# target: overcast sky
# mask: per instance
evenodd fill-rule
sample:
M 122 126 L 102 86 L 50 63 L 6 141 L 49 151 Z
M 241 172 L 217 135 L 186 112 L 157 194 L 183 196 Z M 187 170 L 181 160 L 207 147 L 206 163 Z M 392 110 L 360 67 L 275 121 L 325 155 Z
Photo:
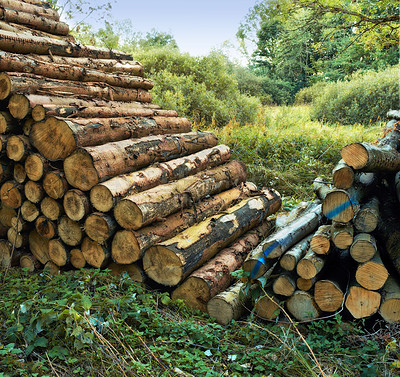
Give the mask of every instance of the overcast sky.
M 240 24 L 250 8 L 255 4 L 257 0 L 201 0 L 197 1 L 185 0 L 116 0 L 112 5 L 112 13 L 114 20 L 130 19 L 135 30 L 144 33 L 153 29 L 172 34 L 176 40 L 181 51 L 188 52 L 192 55 L 204 55 L 209 53 L 211 49 L 220 47 L 225 41 L 236 42 L 236 33 Z M 86 20 L 94 24 L 95 20 Z

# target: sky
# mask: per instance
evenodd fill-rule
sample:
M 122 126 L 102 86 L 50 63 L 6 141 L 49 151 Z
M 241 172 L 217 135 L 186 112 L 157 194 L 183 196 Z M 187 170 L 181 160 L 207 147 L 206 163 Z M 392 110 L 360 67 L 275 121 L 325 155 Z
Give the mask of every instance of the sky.
M 224 42 L 228 41 L 237 46 L 235 35 L 241 22 L 247 14 L 249 9 L 255 4 L 257 0 L 202 0 L 198 1 L 184 0 L 112 0 L 112 16 L 114 20 L 120 21 L 130 19 L 135 31 L 146 33 L 152 29 L 172 34 L 177 42 L 180 51 L 189 53 L 195 56 L 208 54 L 212 49 L 221 47 Z M 93 17 L 85 21 L 95 25 L 97 20 Z

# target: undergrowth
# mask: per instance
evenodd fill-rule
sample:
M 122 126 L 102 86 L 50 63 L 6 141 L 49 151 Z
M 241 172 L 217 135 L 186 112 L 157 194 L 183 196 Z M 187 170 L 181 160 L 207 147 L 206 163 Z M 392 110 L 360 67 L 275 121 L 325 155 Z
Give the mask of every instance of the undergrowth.
M 181 301 L 171 302 L 168 293 L 148 291 L 125 276 L 118 278 L 97 270 L 72 271 L 55 277 L 43 273 L 31 275 L 22 270 L 1 271 L 0 308 L 0 376 L 228 376 L 250 376 L 254 377 L 273 376 L 344 376 L 391 376 L 398 370 L 398 329 L 383 328 L 380 332 L 370 333 L 363 329 L 361 322 L 343 324 L 338 316 L 330 320 L 317 321 L 307 326 L 291 324 L 261 323 L 251 315 L 228 326 L 220 326 L 204 314 L 187 309 Z

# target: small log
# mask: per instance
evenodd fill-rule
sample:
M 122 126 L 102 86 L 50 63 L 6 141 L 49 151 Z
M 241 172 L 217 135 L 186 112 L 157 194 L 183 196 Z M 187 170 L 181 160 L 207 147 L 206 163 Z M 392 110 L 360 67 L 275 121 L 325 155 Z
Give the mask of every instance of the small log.
M 255 302 L 254 309 L 255 314 L 260 318 L 266 320 L 273 320 L 277 318 L 280 313 L 282 309 L 281 305 L 279 302 L 278 298 L 271 294 L 268 294 L 261 297 Z
M 49 7 L 47 8 L 36 4 L 32 4 L 28 2 L 24 1 L 12 0 L 0 0 L 0 6 L 17 11 L 21 11 L 37 16 L 42 17 L 56 21 L 59 21 L 60 17 L 56 10 Z
M 107 212 L 114 208 L 120 198 L 128 194 L 132 194 L 150 189 L 161 184 L 165 184 L 173 180 L 178 180 L 197 173 L 206 169 L 215 167 L 229 160 L 231 156 L 229 147 L 222 145 L 221 145 L 201 151 L 188 156 L 162 163 L 152 165 L 146 169 L 112 178 L 93 187 L 90 193 L 90 200 L 92 204 L 98 211 Z
M 63 202 L 64 210 L 66 214 L 70 219 L 75 221 L 79 221 L 86 217 L 89 214 L 90 206 L 88 197 L 81 191 L 76 189 L 68 190 L 64 196 Z
M 22 185 L 21 185 L 15 181 L 7 181 L 1 186 L 0 191 L 0 196 L 2 204 L 8 207 L 15 209 L 21 207 L 23 199 L 23 192 L 22 194 L 23 189 Z
M 180 232 L 201 221 L 218 213 L 227 209 L 235 203 L 246 197 L 258 192 L 256 186 L 251 183 L 246 183 L 206 199 L 196 204 L 195 208 L 184 209 L 170 216 L 164 221 L 160 221 L 140 229 L 139 231 L 125 230 L 118 231 L 115 235 L 112 242 L 112 257 L 117 263 L 124 264 L 130 264 L 141 258 L 146 250 L 152 246 L 167 239 L 172 238 Z
M 332 241 L 337 248 L 342 249 L 346 249 L 351 246 L 354 240 L 354 229 L 351 223 L 344 224 L 337 222 L 332 222 L 331 237 Z
M 81 225 L 77 222 L 72 220 L 66 216 L 62 216 L 58 223 L 58 234 L 60 238 L 66 245 L 75 247 L 80 245 L 83 237 L 83 233 Z
M 18 135 L 13 135 L 8 138 L 6 149 L 7 157 L 14 161 L 24 161 L 27 156 L 30 149 L 31 149 L 30 145 L 29 140 L 26 136 Z
M 314 294 L 315 301 L 321 310 L 327 312 L 336 312 L 342 306 L 344 297 L 344 292 L 337 282 L 335 281 L 323 279 L 324 280 L 319 280 L 315 283 Z
M 323 201 L 328 193 L 333 189 L 326 183 L 325 179 L 321 177 L 318 177 L 314 180 L 313 185 L 313 190 L 317 197 L 319 199 Z
M 12 257 L 11 255 L 13 248 L 12 244 L 8 241 L 4 239 L 0 239 L 0 267 L 11 267 L 12 263 Z
M 32 125 L 34 122 L 35 121 L 31 118 L 26 118 L 28 119 L 24 119 L 22 127 L 22 130 L 24 135 L 29 137 L 30 132 Z
M 333 182 L 334 186 L 339 189 L 347 189 L 353 186 L 355 174 L 353 169 L 345 163 L 343 159 L 339 161 L 339 162 L 335 167 L 332 172 Z
M 245 235 L 228 247 L 219 252 L 217 255 L 191 274 L 179 287 L 174 290 L 171 296 L 173 300 L 181 299 L 190 307 L 206 312 L 207 310 L 207 304 L 210 299 L 226 289 L 232 284 L 234 279 L 231 273 L 239 268 L 250 251 L 273 229 L 274 221 L 266 221 L 255 229 L 248 232 Z
M 130 172 L 147 166 L 151 163 L 167 161 L 197 152 L 201 150 L 215 146 L 217 142 L 216 136 L 210 132 L 202 132 L 198 131 L 184 134 L 155 136 L 151 136 L 137 140 L 131 139 L 107 144 L 95 147 L 87 147 L 78 149 L 65 159 L 64 164 L 64 170 L 66 178 L 70 185 L 85 191 L 89 190 L 97 184 L 118 175 Z
M 49 257 L 52 262 L 56 265 L 60 267 L 66 266 L 70 261 L 70 250 L 61 240 L 57 239 L 51 239 L 49 242 Z
M 309 247 L 310 241 L 313 235 L 309 235 L 289 249 L 287 252 L 282 255 L 279 262 L 281 267 L 287 271 L 291 271 L 295 270 L 296 266 L 299 261 L 306 253 Z
M 20 267 L 25 269 L 29 272 L 31 273 L 35 271 L 40 269 L 40 262 L 36 259 L 34 255 L 27 253 L 25 253 L 20 256 L 20 262 L 19 260 Z
M 298 290 L 286 301 L 286 305 L 289 312 L 291 314 L 299 321 L 310 321 L 315 319 L 319 317 L 321 312 L 315 301 L 313 296 L 310 293 Z
M 30 119 L 29 116 L 32 115 L 32 110 L 26 100 L 23 94 L 16 93 L 12 94 L 8 92 L 11 88 L 11 83 L 7 83 L 9 84 L 4 94 L 0 94 L 0 96 L 4 95 L 10 95 L 10 99 L 8 101 L 8 109 L 13 118 L 17 120 Z
M 17 232 L 21 232 L 26 230 L 27 228 L 27 224 L 21 219 L 19 215 L 17 215 L 11 219 L 11 227 L 15 229 Z
M 14 164 L 13 175 L 14 180 L 19 183 L 21 184 L 24 183 L 27 177 L 26 171 L 24 165 L 19 163 L 15 163 L 17 164 Z
M 27 156 L 24 167 L 25 167 L 26 174 L 30 180 L 35 181 L 39 181 L 44 175 L 49 166 L 48 162 L 44 157 L 39 154 L 35 153 L 34 153 Z
M 14 119 L 13 118 L 9 112 L 5 111 L 0 111 L 0 134 L 19 133 L 20 129 L 18 122 Z M 2 140 L 4 144 L 4 142 L 6 140 Z M 5 148 L 1 148 L 2 150 Z
M 376 228 L 378 224 L 379 218 L 379 203 L 378 198 L 374 197 L 362 206 L 360 210 L 356 215 L 353 221 L 354 226 L 358 232 L 363 233 L 369 233 L 373 232 Z
M 131 264 L 127 265 L 121 265 L 114 262 L 111 262 L 106 268 L 110 270 L 111 274 L 115 276 L 119 276 L 123 274 L 123 273 L 127 273 L 132 280 L 139 283 L 144 283 L 147 279 L 147 278 L 144 272 L 140 266 L 136 263 Z
M 60 268 L 56 264 L 51 261 L 49 261 L 44 265 L 43 270 L 53 276 L 56 276 L 60 274 L 61 272 Z
M 32 181 L 28 181 L 24 186 L 24 192 L 26 199 L 27 199 L 33 203 L 38 204 L 44 198 L 45 194 L 42 184 L 37 182 Z
M 378 290 L 383 287 L 389 275 L 388 271 L 384 265 L 382 261 L 378 249 L 373 258 L 359 265 L 356 271 L 355 277 L 358 284 L 359 284 L 364 288 L 370 290 Z
M 32 222 L 36 220 L 36 219 L 39 215 L 39 210 L 36 205 L 28 200 L 27 200 L 22 203 L 21 210 L 21 215 L 24 220 L 28 222 Z
M 204 197 L 208 195 L 213 195 L 246 181 L 246 168 L 243 163 L 236 161 L 231 161 L 226 164 L 167 184 L 156 186 L 156 187 L 137 194 L 127 196 L 118 202 L 114 209 L 114 213 L 115 219 L 122 228 L 136 230 L 157 220 L 178 211 L 182 208 L 186 208 L 191 206 Z
M 47 196 L 41 201 L 40 206 L 41 211 L 44 216 L 53 221 L 57 221 L 59 217 L 63 214 L 63 206 L 58 202 L 52 198 Z
M 117 224 L 115 220 L 112 216 L 99 212 L 94 212 L 89 215 L 86 219 L 84 224 L 84 228 L 87 235 L 93 240 L 101 244 L 108 240 L 115 232 L 117 228 Z
M 39 235 L 36 230 L 34 230 L 29 233 L 29 248 L 33 255 L 38 259 L 40 263 L 44 265 L 45 264 L 50 260 L 49 257 L 49 240 Z
M 68 184 L 65 178 L 64 172 L 57 170 L 48 173 L 44 176 L 43 183 L 43 188 L 48 196 L 56 200 L 63 198 L 68 189 Z
M 382 302 L 379 309 L 380 314 L 384 320 L 390 323 L 400 323 L 400 286 L 398 282 L 393 276 L 389 276 L 382 290 Z
M 322 256 L 318 255 L 313 251 L 309 249 L 305 256 L 299 261 L 296 267 L 297 274 L 301 277 L 305 279 L 312 279 L 321 271 L 325 264 L 325 260 Z
M 355 319 L 366 318 L 376 313 L 377 312 L 381 302 L 381 294 L 375 291 L 371 291 L 359 286 L 353 282 L 349 289 L 349 292 L 346 299 L 345 304 L 346 307 L 350 313 Z
M 317 277 L 315 277 L 311 279 L 305 279 L 301 277 L 298 277 L 296 281 L 296 285 L 299 290 L 305 291 L 309 291 L 314 285 L 317 280 Z
M 189 228 L 173 238 L 148 249 L 143 256 L 143 264 L 146 274 L 155 281 L 163 285 L 172 286 L 176 285 L 192 272 L 202 265 L 219 251 L 250 229 L 258 225 L 263 219 L 277 211 L 281 204 L 281 197 L 275 192 L 265 190 L 262 196 L 246 199 L 223 213 L 207 219 Z
M 295 292 L 296 288 L 296 281 L 295 276 L 293 273 L 287 272 L 283 272 L 275 279 L 272 286 L 273 292 L 277 295 L 279 295 L 289 297 Z
M 297 219 L 268 237 L 250 253 L 243 265 L 243 270 L 249 273 L 251 279 L 256 279 L 264 274 L 271 265 L 268 261 L 282 256 L 287 250 L 314 231 L 319 225 L 322 216 L 321 205 L 317 203 L 315 203 Z
M 17 213 L 15 209 L 7 206 L 3 203 L 1 203 L 0 210 L 0 223 L 4 226 L 8 228 L 9 228 L 12 226 L 11 221 L 13 217 L 17 216 Z
M 325 255 L 329 253 L 331 248 L 331 244 L 330 240 L 331 236 L 331 226 L 329 225 L 323 225 L 318 228 L 316 232 L 311 239 L 310 244 L 310 249 L 317 254 L 320 254 Z
M 97 268 L 101 268 L 105 267 L 108 263 L 110 258 L 111 253 L 107 247 L 96 242 L 92 240 L 88 237 L 85 237 L 81 245 L 81 250 L 85 259 L 87 263 L 93 267 Z
M 36 219 L 35 224 L 35 228 L 38 234 L 43 237 L 49 240 L 55 237 L 57 233 L 57 228 L 55 224 L 55 223 L 48 219 L 44 216 L 40 216 Z
M 82 252 L 80 249 L 75 248 L 70 251 L 70 262 L 73 267 L 77 269 L 81 269 L 85 267 L 86 265 L 86 261 Z
M 350 253 L 353 259 L 358 262 L 361 263 L 365 262 L 371 259 L 375 255 L 377 251 L 377 247 L 375 238 L 371 234 L 365 233 L 360 233 L 355 236 L 353 243 L 350 248 Z

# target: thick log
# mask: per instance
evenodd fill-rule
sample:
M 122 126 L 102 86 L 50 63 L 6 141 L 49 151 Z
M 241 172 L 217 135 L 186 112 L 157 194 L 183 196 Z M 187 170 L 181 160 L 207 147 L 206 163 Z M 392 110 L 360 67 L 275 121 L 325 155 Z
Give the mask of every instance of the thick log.
M 226 289 L 233 283 L 234 279 L 231 273 L 239 268 L 250 251 L 274 228 L 274 221 L 266 221 L 255 229 L 248 232 L 242 237 L 227 248 L 223 249 L 213 258 L 193 273 L 177 288 L 172 293 L 172 299 L 181 299 L 190 307 L 206 312 L 207 310 L 207 304 L 210 299 Z
M 76 96 L 84 98 L 117 101 L 129 101 L 152 102 L 152 96 L 150 92 L 144 89 L 138 88 L 123 88 L 102 83 L 94 82 L 77 82 L 47 78 L 27 73 L 6 73 L 2 72 L 0 75 L 0 99 L 7 99 L 12 93 L 27 94 L 42 94 L 53 95 Z
M 109 118 L 87 119 L 75 119 L 73 120 L 51 117 L 42 122 L 33 124 L 30 134 L 30 138 L 34 147 L 45 157 L 52 161 L 66 158 L 68 156 L 79 147 L 84 147 L 102 145 L 111 142 L 117 142 L 122 140 L 146 137 L 152 135 L 177 134 L 190 132 L 192 126 L 187 118 L 174 118 L 154 117 L 153 119 L 147 118 Z
M 53 221 L 57 221 L 62 214 L 63 214 L 63 206 L 53 198 L 47 196 L 41 201 L 40 206 L 41 211 L 44 216 Z
M 335 167 L 332 172 L 333 183 L 336 188 L 341 189 L 347 189 L 351 187 L 353 185 L 354 181 L 355 174 L 353 169 L 344 162 L 344 160 L 340 160 L 338 164 Z
M 9 228 L 12 226 L 11 221 L 13 217 L 17 216 L 17 213 L 15 209 L 7 206 L 2 203 L 1 202 L 0 211 L 0 223 L 4 226 L 8 228 Z
M 25 253 L 20 256 L 20 260 L 19 263 L 20 267 L 25 269 L 29 272 L 33 272 L 40 269 L 40 263 L 34 255 L 27 253 Z
M 50 260 L 48 251 L 49 249 L 49 240 L 39 235 L 36 230 L 34 230 L 29 233 L 29 248 L 33 255 L 38 259 L 41 264 L 45 264 Z
M 379 310 L 380 314 L 384 320 L 390 323 L 400 323 L 400 286 L 398 282 L 393 276 L 389 276 L 382 290 L 382 301 Z
M 0 34 L 0 48 L 1 50 L 15 53 L 28 54 L 32 53 L 42 55 L 49 55 L 49 54 L 62 56 L 79 57 L 98 59 L 119 59 L 132 60 L 132 56 L 125 53 L 104 48 L 82 45 L 52 38 L 37 37 L 26 35 L 20 35 L 14 32 L 2 31 L 1 29 Z
M 136 263 L 131 264 L 127 265 L 123 265 L 113 262 L 107 266 L 107 269 L 109 269 L 111 274 L 115 276 L 119 276 L 125 273 L 127 273 L 132 280 L 139 283 L 144 283 L 147 279 L 147 278 L 144 272 L 140 266 Z
M 280 259 L 279 263 L 282 268 L 288 271 L 292 271 L 295 270 L 296 266 L 299 261 L 306 253 L 308 249 L 311 239 L 313 235 L 309 235 L 289 249 Z
M 309 249 L 305 256 L 299 261 L 296 267 L 297 274 L 301 277 L 305 279 L 312 279 L 321 271 L 325 264 L 325 259 L 323 256 L 316 254 L 313 250 Z
M 70 250 L 61 240 L 57 239 L 51 239 L 49 242 L 49 257 L 52 262 L 56 265 L 60 267 L 65 266 L 70 263 Z
M 26 136 L 22 135 L 13 135 L 8 138 L 6 149 L 7 157 L 14 161 L 24 161 L 27 156 L 30 149 L 30 145 L 29 140 Z
M 22 203 L 21 210 L 21 215 L 24 220 L 28 222 L 32 222 L 36 220 L 39 215 L 39 210 L 36 204 L 33 203 L 28 200 L 27 200 Z
M 85 267 L 86 265 L 86 261 L 82 252 L 80 249 L 75 248 L 70 251 L 70 262 L 73 267 L 77 269 L 81 269 Z
M 52 276 L 56 276 L 60 274 L 61 272 L 60 268 L 54 262 L 50 261 L 48 261 L 43 267 L 43 271 L 44 271 Z
M 176 285 L 192 272 L 202 265 L 219 251 L 250 229 L 258 225 L 263 219 L 277 211 L 281 204 L 281 197 L 274 191 L 264 191 L 263 195 L 254 198 L 246 199 L 223 213 L 207 219 L 189 228 L 178 235 L 147 250 L 143 257 L 143 264 L 146 274 L 158 283 L 169 286 Z
M 155 221 L 166 217 L 182 208 L 187 208 L 194 205 L 198 201 L 208 195 L 212 195 L 228 189 L 234 186 L 246 181 L 246 168 L 243 163 L 236 161 L 232 161 L 224 165 L 166 184 L 157 186 L 151 189 L 132 195 L 127 196 L 118 202 L 114 209 L 114 213 L 115 219 L 122 228 L 129 229 L 138 229 Z
M 288 272 L 283 272 L 275 279 L 272 286 L 273 292 L 277 295 L 279 295 L 289 297 L 295 292 L 296 288 L 296 283 L 295 274 Z
M 141 258 L 146 250 L 152 246 L 167 239 L 172 238 L 180 232 L 205 219 L 227 209 L 235 203 L 244 198 L 258 192 L 256 186 L 251 183 L 246 183 L 206 199 L 196 204 L 195 208 L 184 209 L 170 216 L 164 221 L 154 223 L 147 227 L 141 228 L 139 231 L 125 230 L 118 231 L 115 235 L 112 244 L 112 257 L 117 263 L 124 264 L 129 264 L 134 262 Z
M 353 243 L 350 248 L 350 253 L 353 259 L 358 262 L 361 263 L 365 262 L 371 259 L 375 255 L 377 251 L 377 247 L 375 238 L 371 234 L 365 233 L 360 233 L 355 236 Z
M 321 312 L 313 297 L 310 293 L 303 291 L 298 290 L 286 301 L 286 305 L 289 312 L 291 314 L 299 321 L 310 321 L 315 319 L 319 317 Z
M 60 238 L 66 245 L 75 247 L 80 245 L 83 237 L 83 233 L 81 225 L 77 222 L 72 220 L 66 216 L 60 218 L 58 225 L 58 234 Z
M 65 178 L 64 172 L 59 170 L 54 171 L 50 172 L 45 175 L 43 181 L 43 188 L 48 196 L 56 200 L 63 198 L 68 189 L 68 184 Z
M 87 263 L 93 267 L 97 268 L 101 268 L 106 267 L 108 263 L 111 255 L 110 251 L 107 247 L 96 242 L 92 240 L 88 237 L 85 237 L 83 241 L 81 246 L 81 250 L 85 259 Z
M 329 312 L 336 312 L 342 306 L 344 297 L 344 292 L 337 282 L 330 280 L 323 279 L 319 280 L 315 283 L 314 293 L 314 297 L 316 302 L 318 306 L 322 311 Z
M 38 204 L 44 198 L 45 194 L 43 187 L 40 183 L 32 181 L 28 181 L 24 186 L 24 192 L 26 199 L 27 199 L 33 203 Z
M 64 170 L 66 178 L 70 185 L 85 191 L 89 190 L 98 183 L 105 181 L 115 176 L 137 170 L 155 162 L 162 162 L 185 156 L 214 146 L 218 143 L 216 136 L 210 132 L 194 132 L 190 133 L 167 136 L 151 136 L 137 140 L 126 140 L 94 147 L 79 148 L 64 160 Z
M 24 183 L 27 177 L 26 171 L 24 165 L 19 163 L 15 163 L 14 166 L 13 173 L 13 177 L 15 181 L 21 184 Z
M 90 193 L 90 200 L 93 206 L 98 210 L 104 212 L 110 211 L 117 203 L 120 198 L 128 194 L 138 193 L 169 182 L 174 180 L 178 180 L 197 173 L 206 169 L 215 167 L 229 160 L 231 156 L 229 147 L 222 145 L 221 145 L 201 151 L 188 156 L 162 163 L 152 165 L 146 169 L 112 178 L 93 187 Z
M 279 299 L 272 294 L 268 294 L 261 297 L 255 302 L 254 309 L 255 314 L 260 318 L 266 320 L 272 320 L 276 319 L 281 312 L 282 308 L 279 302 Z
M 358 232 L 365 233 L 369 233 L 373 232 L 376 228 L 378 224 L 379 218 L 379 202 L 377 198 L 373 196 L 367 203 L 362 206 L 360 210 L 356 215 L 353 221 L 354 226 Z
M 43 156 L 37 153 L 33 153 L 29 155 L 28 155 L 25 161 L 24 167 L 25 167 L 26 174 L 30 180 L 35 181 L 39 181 L 44 175 L 46 171 L 49 167 L 49 164 Z
M 336 247 L 343 250 L 348 248 L 353 243 L 354 239 L 354 229 L 351 223 L 344 224 L 337 222 L 333 221 L 331 229 L 331 237 L 332 241 Z
M 382 288 L 386 282 L 388 278 L 389 274 L 381 259 L 378 249 L 376 253 L 370 260 L 360 264 L 356 271 L 355 278 L 358 284 L 364 288 L 370 290 L 378 290 Z
M 44 216 L 40 216 L 36 219 L 35 224 L 35 228 L 38 234 L 43 237 L 50 240 L 50 239 L 54 238 L 57 234 L 57 228 L 55 223 Z
M 106 241 L 113 236 L 117 228 L 117 224 L 112 216 L 99 212 L 92 212 L 86 219 L 84 224 L 84 228 L 87 235 L 93 240 L 101 244 L 102 244 Z
M 287 250 L 314 231 L 319 225 L 322 215 L 321 204 L 317 203 L 313 203 L 308 209 L 302 213 L 300 217 L 281 229 L 272 234 L 251 252 L 243 265 L 243 270 L 249 274 L 251 279 L 256 279 L 264 274 L 269 268 L 272 260 L 282 256 Z
M 356 319 L 365 318 L 375 314 L 380 306 L 381 300 L 381 294 L 375 291 L 371 291 L 359 286 L 355 283 L 352 283 L 349 289 L 349 292 L 346 299 L 345 304 L 346 307 L 352 316 Z
M 0 7 L 11 9 L 18 11 L 23 11 L 23 12 L 32 14 L 36 16 L 42 17 L 56 21 L 59 21 L 60 17 L 56 10 L 49 7 L 44 7 L 36 4 L 32 4 L 28 2 L 15 0 L 0 0 Z
M 331 248 L 331 244 L 330 240 L 331 236 L 331 226 L 329 225 L 323 225 L 318 228 L 316 232 L 311 239 L 310 244 L 310 249 L 317 254 L 320 254 L 325 255 L 329 253 Z
M 63 202 L 64 210 L 67 216 L 72 220 L 77 221 L 81 220 L 89 214 L 90 209 L 90 205 L 88 197 L 81 191 L 76 189 L 68 190 L 64 196 Z
M 301 277 L 298 277 L 296 280 L 296 285 L 299 290 L 305 291 L 309 291 L 314 285 L 317 280 L 317 278 L 315 277 L 311 279 L 305 279 Z
M 21 207 L 23 200 L 23 188 L 20 184 L 15 181 L 7 181 L 1 186 L 0 191 L 0 197 L 2 204 L 8 207 L 15 209 Z
M 70 64 L 58 64 L 51 62 L 45 62 L 29 56 L 0 51 L 0 70 L 6 72 L 13 72 L 28 73 L 48 78 L 63 80 L 83 82 L 102 82 L 112 86 L 127 88 L 140 88 L 148 90 L 152 89 L 154 85 L 152 81 L 139 76 L 131 76 L 119 74 L 107 73 L 88 68 L 84 68 Z

